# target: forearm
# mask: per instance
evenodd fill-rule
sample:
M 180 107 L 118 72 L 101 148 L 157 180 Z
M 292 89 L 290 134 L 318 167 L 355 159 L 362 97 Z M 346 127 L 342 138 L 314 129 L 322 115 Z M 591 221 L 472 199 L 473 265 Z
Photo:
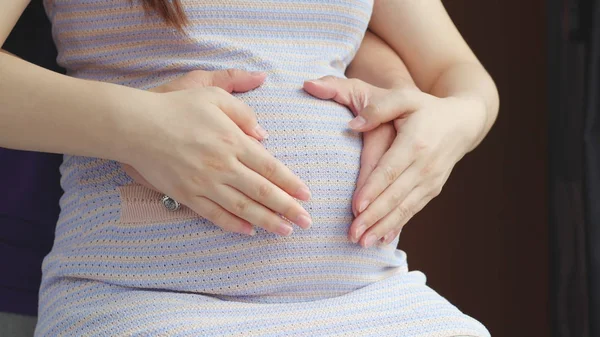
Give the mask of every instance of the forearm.
M 483 104 L 485 111 L 485 121 L 481 131 L 469 150 L 470 151 L 477 147 L 490 130 L 497 117 L 499 108 L 499 98 L 496 86 L 489 75 L 479 63 L 454 63 L 445 70 L 441 72 L 437 80 L 433 83 L 429 93 L 438 97 L 457 97 L 471 99 L 477 104 Z
M 498 113 L 499 101 L 497 90 L 493 81 L 460 34 L 445 10 L 440 0 L 423 0 L 419 1 L 405 0 L 376 0 L 370 25 L 370 29 L 392 47 L 405 63 L 416 83 L 423 91 L 439 97 L 457 96 L 470 98 L 485 106 L 485 122 L 472 148 L 479 144 L 494 122 Z
M 4 53 L 0 54 L 0 146 L 14 149 L 71 154 L 118 160 L 124 159 L 129 145 L 125 140 L 126 135 L 131 140 L 135 139 L 136 127 L 133 115 L 142 113 L 136 103 L 148 99 L 148 93 L 138 90 L 105 83 L 75 79 L 49 71 Z
M 381 39 L 370 31 L 367 31 L 359 49 L 352 62 L 347 69 L 346 74 L 347 78 L 356 78 L 376 86 L 383 88 L 387 88 L 409 86 L 416 86 L 407 68 L 404 63 L 394 50 Z

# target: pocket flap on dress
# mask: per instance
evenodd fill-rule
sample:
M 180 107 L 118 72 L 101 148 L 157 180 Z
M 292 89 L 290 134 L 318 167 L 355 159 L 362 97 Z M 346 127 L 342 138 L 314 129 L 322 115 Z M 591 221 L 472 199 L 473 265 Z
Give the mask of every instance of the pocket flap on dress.
M 152 223 L 163 222 L 173 220 L 179 220 L 197 218 L 200 216 L 183 205 L 176 211 L 170 211 L 164 206 L 162 200 L 163 194 L 150 189 L 138 184 L 131 184 L 118 187 L 121 200 L 121 214 L 120 221 L 123 223 Z

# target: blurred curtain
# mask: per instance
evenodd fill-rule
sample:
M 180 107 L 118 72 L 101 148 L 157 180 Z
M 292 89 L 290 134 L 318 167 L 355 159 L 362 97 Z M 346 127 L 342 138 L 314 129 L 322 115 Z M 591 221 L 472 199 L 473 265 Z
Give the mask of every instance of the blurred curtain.
M 551 251 L 552 259 L 550 306 L 554 326 L 552 330 L 555 337 L 600 337 L 600 0 L 548 0 L 549 92 L 549 171 Z

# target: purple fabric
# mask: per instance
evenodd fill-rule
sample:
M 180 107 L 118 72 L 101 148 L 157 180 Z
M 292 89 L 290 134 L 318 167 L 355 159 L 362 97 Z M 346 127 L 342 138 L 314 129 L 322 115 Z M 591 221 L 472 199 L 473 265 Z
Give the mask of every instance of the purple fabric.
M 0 311 L 34 315 L 37 311 L 37 295 L 41 277 L 41 264 L 44 257 L 51 249 L 59 210 L 58 202 L 61 195 L 59 166 L 62 160 L 61 155 L 16 151 L 0 148 Z

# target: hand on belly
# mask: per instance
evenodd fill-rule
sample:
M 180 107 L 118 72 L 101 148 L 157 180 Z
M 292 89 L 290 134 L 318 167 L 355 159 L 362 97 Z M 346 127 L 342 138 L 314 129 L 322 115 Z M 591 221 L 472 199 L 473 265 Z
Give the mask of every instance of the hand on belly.
M 163 123 L 176 130 L 177 137 L 171 137 L 173 151 L 166 149 L 166 153 L 152 153 L 154 160 L 139 160 L 131 165 L 123 164 L 124 171 L 138 182 L 152 189 L 166 193 L 192 210 L 227 231 L 255 235 L 253 224 L 280 235 L 290 235 L 293 229 L 290 222 L 280 218 L 279 213 L 306 230 L 312 223 L 309 213 L 293 198 L 308 200 L 310 193 L 308 187 L 284 165 L 270 154 L 256 139 L 262 140 L 267 133 L 256 123 L 256 117 L 249 107 L 228 93 L 235 91 L 243 92 L 256 88 L 265 80 L 265 74 L 232 70 L 212 72 L 194 71 L 151 91 L 160 93 L 173 92 L 161 97 L 171 98 L 170 102 L 187 103 L 179 106 L 193 111 L 184 118 L 172 118 L 183 121 L 187 125 Z M 218 86 L 230 91 L 216 90 L 205 86 Z M 203 135 L 202 139 L 198 139 L 197 134 Z M 194 90 L 193 97 L 190 90 Z

